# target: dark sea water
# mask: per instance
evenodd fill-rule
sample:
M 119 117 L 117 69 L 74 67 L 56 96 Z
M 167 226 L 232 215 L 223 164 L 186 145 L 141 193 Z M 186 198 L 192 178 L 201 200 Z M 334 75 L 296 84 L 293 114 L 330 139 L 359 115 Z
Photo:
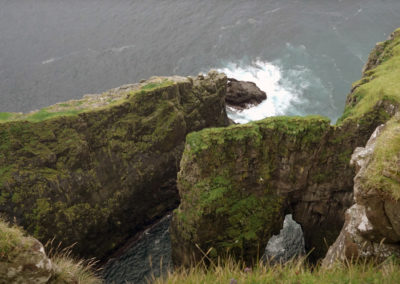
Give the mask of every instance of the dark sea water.
M 257 0 L 249 1 L 207 0 L 201 1 L 183 0 L 0 0 L 0 111 L 28 111 L 69 99 L 78 98 L 87 93 L 97 93 L 127 83 L 131 83 L 155 75 L 195 75 L 213 68 L 223 70 L 231 76 L 255 81 L 268 92 L 270 102 L 248 113 L 236 114 L 239 122 L 262 118 L 268 115 L 323 114 L 335 120 L 342 112 L 346 96 L 353 81 L 359 79 L 361 69 L 375 43 L 384 40 L 395 28 L 400 27 L 400 0 Z

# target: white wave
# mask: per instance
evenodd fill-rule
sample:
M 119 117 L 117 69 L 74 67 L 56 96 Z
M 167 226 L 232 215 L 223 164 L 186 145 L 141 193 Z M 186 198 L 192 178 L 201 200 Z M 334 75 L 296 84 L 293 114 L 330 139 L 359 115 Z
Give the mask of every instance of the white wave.
M 127 49 L 133 48 L 136 46 L 134 45 L 124 45 L 126 46 L 116 47 L 112 47 L 110 50 L 113 52 L 119 53 Z
M 41 62 L 43 65 L 52 63 L 61 59 L 61 57 L 54 57 L 56 58 L 51 58 L 43 61 Z
M 281 80 L 283 76 L 279 67 L 270 63 L 258 60 L 248 66 L 242 67 L 232 63 L 227 65 L 227 67 L 218 70 L 225 73 L 228 76 L 243 81 L 250 81 L 255 83 L 261 90 L 265 91 L 268 98 L 258 105 L 241 111 L 237 110 L 227 107 L 228 116 L 237 123 L 246 123 L 251 121 L 258 120 L 271 116 L 284 115 L 293 102 L 297 101 L 297 93 L 291 87 L 282 85 Z

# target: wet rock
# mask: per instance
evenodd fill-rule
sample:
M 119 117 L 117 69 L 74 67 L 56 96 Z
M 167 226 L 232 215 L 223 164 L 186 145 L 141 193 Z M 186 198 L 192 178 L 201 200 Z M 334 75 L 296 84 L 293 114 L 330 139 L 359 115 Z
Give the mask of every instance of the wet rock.
M 292 259 L 300 256 L 305 254 L 305 243 L 304 239 L 303 232 L 300 225 L 294 221 L 291 214 L 285 216 L 285 218 L 282 229 L 279 234 L 271 237 L 265 249 L 264 255 L 262 257 L 263 262 L 270 261 L 273 263 L 277 262 L 280 263 L 284 263 Z
M 252 82 L 241 81 L 231 78 L 228 79 L 227 89 L 226 102 L 228 106 L 238 109 L 242 109 L 247 108 L 252 105 L 256 105 L 260 103 L 267 98 L 266 93 L 258 88 L 256 84 Z
M 159 277 L 167 274 L 170 270 L 172 266 L 171 259 L 171 252 L 170 235 L 168 230 L 170 223 L 171 215 L 168 215 L 152 227 L 142 233 L 141 238 L 128 247 L 117 257 L 111 260 L 104 268 L 103 276 L 107 284 L 108 283 L 118 284 L 133 283 L 137 284 L 142 283 L 148 283 L 147 280 Z

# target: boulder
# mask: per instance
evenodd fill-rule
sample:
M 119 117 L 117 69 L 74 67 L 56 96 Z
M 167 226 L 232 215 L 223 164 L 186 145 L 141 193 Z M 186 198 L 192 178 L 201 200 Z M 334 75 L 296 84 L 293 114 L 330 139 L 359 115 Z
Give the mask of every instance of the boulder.
M 290 260 L 301 256 L 305 254 L 305 244 L 304 239 L 303 232 L 300 225 L 294 221 L 291 214 L 285 216 L 283 227 L 280 231 L 279 235 L 275 235 L 270 238 L 263 254 L 262 259 L 264 262 L 277 263 L 284 263 Z
M 24 236 L 20 230 L 16 228 L 10 228 L 2 222 L 0 222 L 0 283 L 13 283 L 17 284 L 34 283 L 40 284 L 43 283 L 47 283 L 53 272 L 53 266 L 51 260 L 46 256 L 43 245 L 37 240 L 31 237 Z
M 240 81 L 229 77 L 227 85 L 227 89 L 226 102 L 228 106 L 238 109 L 242 109 L 247 108 L 253 105 L 257 105 L 267 98 L 266 93 L 258 88 L 256 84 L 252 82 Z

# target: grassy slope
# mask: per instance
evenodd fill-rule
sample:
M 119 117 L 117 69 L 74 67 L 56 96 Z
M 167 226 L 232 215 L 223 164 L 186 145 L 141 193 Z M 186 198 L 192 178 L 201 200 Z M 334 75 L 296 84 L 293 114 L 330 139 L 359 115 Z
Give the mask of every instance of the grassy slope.
M 372 109 L 380 100 L 390 101 L 398 105 L 400 101 L 400 33 L 400 29 L 397 29 L 394 33 L 393 39 L 378 44 L 370 56 L 370 59 L 373 55 L 377 61 L 378 65 L 370 70 L 366 71 L 363 77 L 360 81 L 354 83 L 353 86 L 354 90 L 351 95 L 351 98 L 354 103 L 347 104 L 343 116 L 339 119 L 339 123 L 348 120 L 358 120 Z
M 329 270 L 325 270 L 320 268 L 312 268 L 301 261 L 293 261 L 285 265 L 280 265 L 270 266 L 261 264 L 250 269 L 229 259 L 226 263 L 215 265 L 207 269 L 203 266 L 199 266 L 185 270 L 179 270 L 169 274 L 165 279 L 155 279 L 154 283 L 160 284 L 203 283 L 223 284 L 234 283 L 242 284 L 247 283 L 257 284 L 260 283 L 291 283 L 295 284 L 306 283 L 320 284 L 325 283 L 400 283 L 400 267 L 395 261 L 389 260 L 385 263 L 378 266 L 364 263 L 358 264 L 339 264 L 335 267 Z

